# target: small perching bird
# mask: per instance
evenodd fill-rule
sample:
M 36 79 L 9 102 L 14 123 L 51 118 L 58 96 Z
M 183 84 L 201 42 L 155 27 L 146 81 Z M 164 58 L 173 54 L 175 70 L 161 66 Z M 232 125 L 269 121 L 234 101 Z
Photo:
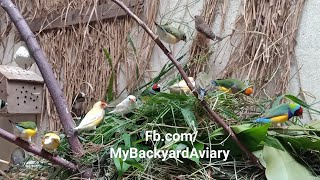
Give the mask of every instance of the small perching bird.
M 3 107 L 8 106 L 7 102 L 5 102 L 5 101 L 0 99 L 0 109 L 5 108 Z
M 213 80 L 212 83 L 215 86 L 217 86 L 217 89 L 221 91 L 234 94 L 239 93 L 239 92 L 244 94 L 248 96 L 249 96 L 253 93 L 253 89 L 252 87 L 247 85 L 240 80 L 236 79 L 216 79 L 218 80 Z
M 53 133 L 47 133 L 43 136 L 42 141 L 42 148 L 46 150 L 51 150 L 56 151 L 60 144 L 60 138 L 57 134 Z
M 78 126 L 73 129 L 76 131 L 84 131 L 84 130 L 88 131 L 96 129 L 96 128 L 102 121 L 104 117 L 105 113 L 105 108 L 109 106 L 104 102 L 103 101 L 99 101 L 94 104 L 92 109 L 87 113 Z
M 277 106 L 276 106 L 269 110 L 259 118 L 255 120 L 254 121 L 254 122 L 259 123 L 282 123 L 287 121 L 291 118 L 295 116 L 300 116 L 298 117 L 302 118 L 303 110 L 301 106 L 299 104 L 295 103 L 290 103 L 292 104 L 281 104 Z
M 157 83 L 154 83 L 153 85 L 145 89 L 141 94 L 142 96 L 153 95 L 154 95 L 161 91 L 161 85 Z
M 183 80 L 179 81 L 178 83 L 171 85 L 173 86 L 168 87 L 169 91 L 172 93 L 183 93 L 187 95 L 192 93 L 191 92 L 191 91 L 187 85 L 187 83 Z M 193 77 L 188 77 L 188 78 L 192 84 L 194 87 L 195 85 L 195 81 Z
M 20 122 L 16 123 L 10 120 L 8 121 L 12 124 L 14 132 L 15 135 L 20 138 L 31 143 L 31 139 L 37 132 L 37 124 L 36 126 L 35 122 L 31 121 Z
M 31 68 L 31 67 L 35 62 L 31 55 L 30 57 L 29 49 L 28 51 L 27 46 L 23 45 L 21 46 L 20 46 L 17 50 L 14 55 L 14 62 L 20 67 L 24 69 L 28 69 L 27 70 Z
M 215 35 L 214 34 L 211 29 L 210 27 L 201 16 L 197 15 L 195 17 L 195 27 L 198 32 L 207 38 L 212 39 L 213 41 L 217 40 L 220 41 L 223 39 Z
M 212 79 L 211 78 L 208 74 L 204 72 L 200 72 L 197 76 L 195 82 L 196 89 L 198 90 L 198 99 L 202 101 L 203 101 L 203 99 L 208 90 L 209 90 L 213 87 L 211 83 Z
M 163 25 L 157 24 L 159 23 L 154 22 L 157 28 L 157 34 L 161 40 L 169 44 L 175 44 L 182 40 L 186 42 L 186 36 L 184 32 L 174 27 L 167 24 Z
M 115 114 L 120 116 L 124 116 L 126 114 L 130 113 L 134 107 L 136 103 L 136 97 L 132 95 L 130 95 L 126 98 L 115 107 L 114 110 L 113 110 L 108 113 L 113 114 Z

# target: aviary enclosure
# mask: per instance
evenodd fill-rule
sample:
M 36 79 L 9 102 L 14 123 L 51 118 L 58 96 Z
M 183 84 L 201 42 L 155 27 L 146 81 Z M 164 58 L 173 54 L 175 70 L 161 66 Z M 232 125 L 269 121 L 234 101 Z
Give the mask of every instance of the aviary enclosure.
M 226 0 L 123 0 L 39 1 L 35 0 L 23 1 L 0 0 L 0 31 L 1 37 L 0 54 L 2 65 L 19 66 L 15 52 L 21 44 L 27 48 L 34 68 L 20 67 L 24 73 L 35 72 L 42 76 L 45 84 L 41 110 L 35 123 L 26 119 L 12 122 L 12 129 L 5 129 L 0 122 L 0 137 L 20 147 L 8 154 L 9 159 L 0 156 L 0 162 L 9 166 L 0 170 L 1 178 L 10 179 L 237 179 L 318 179 L 320 158 L 319 121 L 310 121 L 311 114 L 320 114 L 319 110 L 306 100 L 306 94 L 300 86 L 298 94 L 290 91 L 289 86 L 292 76 L 299 76 L 299 70 L 294 71 L 296 41 L 301 15 L 305 4 L 304 0 L 263 1 L 245 0 L 230 1 Z M 13 105 L 8 105 L 11 92 L 1 95 L 0 107 L 6 110 Z M 7 120 L 8 114 L 2 112 L 0 120 Z M 9 75 L 1 77 L 10 79 Z

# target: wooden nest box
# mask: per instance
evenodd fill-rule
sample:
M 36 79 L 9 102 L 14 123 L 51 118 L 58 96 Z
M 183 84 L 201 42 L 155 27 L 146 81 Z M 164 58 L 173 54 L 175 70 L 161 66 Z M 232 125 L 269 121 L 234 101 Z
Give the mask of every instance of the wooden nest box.
M 43 78 L 34 72 L 25 70 L 19 67 L 0 65 L 0 99 L 6 101 L 8 105 L 2 109 L 0 109 L 0 114 L 41 114 L 43 93 L 43 89 L 44 83 Z

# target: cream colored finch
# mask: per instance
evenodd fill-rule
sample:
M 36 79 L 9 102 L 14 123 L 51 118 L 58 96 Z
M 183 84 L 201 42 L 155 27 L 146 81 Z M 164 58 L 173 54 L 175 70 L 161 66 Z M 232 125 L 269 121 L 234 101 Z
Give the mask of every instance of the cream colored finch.
M 180 93 L 190 94 L 192 93 L 188 86 L 187 87 L 187 83 L 183 80 L 179 81 L 178 83 L 171 85 L 173 86 L 168 87 L 169 91 L 172 93 L 177 93 L 175 94 Z M 188 77 L 188 78 L 192 84 L 194 87 L 195 85 L 195 81 L 193 77 Z
M 87 131 L 96 129 L 96 127 L 100 124 L 104 117 L 105 113 L 105 108 L 109 106 L 104 102 L 100 101 L 98 101 L 98 102 L 94 104 L 92 109 L 88 112 L 82 120 L 81 123 L 73 130 L 80 131 L 86 130 Z
M 43 136 L 42 141 L 42 147 L 46 150 L 52 150 L 57 151 L 55 150 L 59 147 L 60 143 L 60 138 L 57 134 L 53 133 L 47 133 Z

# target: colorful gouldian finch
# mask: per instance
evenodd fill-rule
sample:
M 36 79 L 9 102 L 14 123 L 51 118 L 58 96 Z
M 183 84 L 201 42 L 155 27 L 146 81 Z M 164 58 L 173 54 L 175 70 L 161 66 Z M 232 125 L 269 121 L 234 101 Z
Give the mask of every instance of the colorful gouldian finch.
M 57 134 L 53 133 L 47 133 L 43 136 L 42 141 L 42 147 L 46 150 L 51 150 L 56 151 L 60 144 L 60 138 Z
M 125 116 L 123 115 L 130 113 L 134 107 L 136 103 L 136 97 L 132 95 L 129 95 L 129 96 L 117 105 L 116 105 L 115 109 L 109 112 L 109 113 L 114 114 L 121 116 Z
M 187 83 L 183 80 L 182 80 L 177 83 L 169 87 L 168 88 L 171 93 L 180 93 L 191 94 L 191 91 L 187 85 Z M 188 77 L 191 82 L 194 87 L 195 85 L 195 81 L 193 77 Z
M 141 94 L 143 96 L 150 95 L 154 95 L 159 92 L 161 91 L 161 85 L 157 83 L 154 83 L 153 85 L 144 90 Z
M 303 113 L 303 109 L 302 108 L 299 104 L 293 103 L 291 104 L 281 104 L 267 111 L 262 117 L 255 120 L 254 122 L 259 123 L 282 123 L 287 121 L 294 116 L 298 116 L 301 118 Z
M 76 131 L 86 131 L 95 130 L 97 126 L 101 123 L 104 117 L 105 113 L 105 108 L 109 106 L 104 102 L 100 101 L 99 101 L 94 104 L 92 109 L 87 113 L 80 123 L 76 128 L 73 129 Z
M 207 38 L 212 39 L 213 41 L 217 40 L 220 41 L 223 39 L 219 37 L 214 35 L 214 34 L 209 26 L 201 16 L 197 15 L 195 17 L 195 27 L 198 32 Z
M 0 99 L 0 109 L 1 109 L 8 105 L 5 101 Z
M 182 40 L 185 41 L 186 41 L 186 36 L 184 32 L 178 29 L 167 24 L 163 25 L 159 25 L 159 24 L 155 22 L 155 24 L 157 28 L 157 34 L 160 38 L 162 40 L 167 43 L 171 44 L 175 44 Z
M 252 94 L 253 93 L 253 89 L 247 85 L 245 84 L 241 81 L 237 79 L 219 79 L 212 81 L 212 83 L 215 86 L 217 86 L 217 89 L 224 92 L 235 94 L 239 92 L 240 92 L 248 96 Z
M 211 89 L 212 87 L 211 81 L 212 81 L 211 77 L 206 73 L 204 72 L 200 72 L 197 76 L 196 81 L 195 79 L 195 84 L 196 88 L 198 91 L 198 99 L 202 101 L 207 91 Z
M 12 125 L 13 126 L 14 134 L 18 137 L 31 143 L 31 139 L 37 132 L 37 127 L 35 123 L 36 122 L 30 121 L 20 122 L 16 123 L 9 120 L 9 121 Z

